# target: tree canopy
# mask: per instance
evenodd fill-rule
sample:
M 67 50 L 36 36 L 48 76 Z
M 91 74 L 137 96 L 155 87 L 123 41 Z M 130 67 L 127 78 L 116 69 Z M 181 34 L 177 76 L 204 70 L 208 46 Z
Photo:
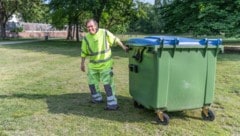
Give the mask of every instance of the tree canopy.
M 42 18 L 36 13 L 40 13 L 42 10 L 41 8 L 35 9 L 40 6 L 41 6 L 43 1 L 41 0 L 33 0 L 35 1 L 29 0 L 0 0 L 0 32 L 1 30 L 0 36 L 1 38 L 5 38 L 6 36 L 6 25 L 7 21 L 11 18 L 13 14 L 19 13 L 26 22 L 28 20 L 33 21 L 37 21 L 35 20 Z
M 239 14 L 240 10 L 240 0 L 217 0 L 211 1 L 201 0 L 197 1 L 185 0 L 175 0 L 170 4 L 166 5 L 158 9 L 161 15 L 161 19 L 163 20 L 164 24 L 163 28 L 164 32 L 175 33 L 192 33 L 195 35 L 214 35 L 223 34 L 227 36 L 231 36 L 239 34 L 239 24 L 240 18 Z
M 142 2 L 139 0 L 67 0 L 47 0 L 48 3 L 44 2 L 45 0 L 0 0 L 0 15 L 1 37 L 4 37 L 4 31 L 6 23 L 13 13 L 18 13 L 24 21 L 50 23 L 57 28 L 63 28 L 68 27 L 68 39 L 74 39 L 74 33 L 77 38 L 79 37 L 78 32 L 84 30 L 84 22 L 90 18 L 94 18 L 98 21 L 100 26 L 109 29 L 114 32 L 121 33 L 131 32 L 138 33 L 158 34 L 162 33 L 173 34 L 191 34 L 195 36 L 202 35 L 214 35 L 235 36 L 240 36 L 239 32 L 240 20 L 239 11 L 240 13 L 240 0 L 214 0 L 210 1 L 202 0 L 195 1 L 187 0 L 156 0 L 154 5 Z

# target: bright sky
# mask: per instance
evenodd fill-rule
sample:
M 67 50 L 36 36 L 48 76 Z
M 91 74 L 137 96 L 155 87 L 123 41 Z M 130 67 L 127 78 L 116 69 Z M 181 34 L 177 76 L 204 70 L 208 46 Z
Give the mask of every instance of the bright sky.
M 153 4 L 154 4 L 155 0 L 140 0 L 143 2 L 147 2 Z

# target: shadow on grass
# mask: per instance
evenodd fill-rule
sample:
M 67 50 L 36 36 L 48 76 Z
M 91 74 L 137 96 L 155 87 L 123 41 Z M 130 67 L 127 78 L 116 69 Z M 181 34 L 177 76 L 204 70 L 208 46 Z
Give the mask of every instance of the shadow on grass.
M 222 53 L 218 55 L 218 59 L 216 60 L 221 61 L 240 61 L 240 53 L 236 54 L 238 53 L 233 54 L 235 53 Z
M 139 109 L 134 107 L 133 101 L 131 98 L 122 96 L 117 96 L 119 105 L 120 105 L 120 109 L 116 111 L 105 111 L 104 108 L 106 103 L 96 104 L 94 104 L 90 103 L 90 94 L 88 93 L 74 93 L 58 95 L 33 94 L 29 94 L 21 93 L 20 94 L 6 95 L 0 95 L 0 99 L 12 99 L 19 98 L 35 100 L 36 99 L 45 99 L 48 106 L 48 111 L 53 114 L 65 114 L 72 115 L 70 114 L 76 115 L 102 119 L 119 121 L 120 122 L 147 122 L 151 123 L 156 124 L 157 115 L 155 114 L 153 110 L 151 110 L 143 108 Z M 170 119 L 177 119 L 188 120 L 189 118 L 203 120 L 199 117 L 192 117 L 187 115 L 183 112 L 171 112 L 166 114 L 170 115 Z
M 183 120 L 187 120 L 186 121 L 190 119 L 199 120 L 203 121 L 203 120 L 201 116 L 201 112 L 200 111 L 199 116 L 197 115 L 198 116 L 193 115 L 193 116 L 188 115 L 183 111 L 174 111 L 176 112 L 171 112 L 167 114 L 169 115 L 171 119 L 179 119 L 179 118 Z
M 73 57 L 80 57 L 81 49 L 81 42 L 72 41 L 62 40 L 49 40 L 47 41 L 41 41 L 29 43 L 13 44 L 6 45 L 2 45 L 0 46 L 5 48 L 12 49 L 17 49 L 26 50 L 30 50 L 34 52 L 45 52 L 49 54 L 58 54 L 65 55 Z M 113 58 L 114 56 L 123 57 L 127 57 L 127 55 L 120 47 L 116 46 L 114 46 L 113 48 L 112 46 Z
M 49 113 L 56 114 L 61 114 L 85 116 L 87 117 L 108 120 L 113 120 L 121 122 L 151 122 L 154 118 L 155 113 L 153 111 L 149 110 L 145 110 L 135 109 L 132 102 L 131 98 L 126 97 L 122 96 L 117 96 L 119 105 L 120 105 L 120 109 L 116 111 L 105 111 L 104 108 L 106 103 L 96 104 L 94 104 L 90 103 L 90 94 L 88 93 L 74 93 L 58 95 L 33 94 L 19 93 L 21 94 L 4 95 L 0 95 L 0 99 L 26 99 L 35 100 L 44 99 L 42 100 L 47 102 L 48 108 Z

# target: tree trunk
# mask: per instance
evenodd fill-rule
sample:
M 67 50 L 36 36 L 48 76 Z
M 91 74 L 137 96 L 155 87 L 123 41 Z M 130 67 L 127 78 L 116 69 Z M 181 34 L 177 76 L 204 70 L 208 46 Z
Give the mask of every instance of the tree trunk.
M 72 37 L 71 40 L 73 40 L 75 36 L 75 33 L 76 25 L 73 25 L 72 33 Z
M 79 41 L 79 24 L 77 22 L 76 27 L 76 39 L 78 43 Z
M 1 32 L 0 37 L 2 37 L 4 40 L 6 37 L 6 25 L 8 20 L 15 12 L 18 8 L 19 1 L 17 0 L 12 0 L 10 5 L 6 4 L 3 3 L 7 3 L 5 2 L 10 3 L 10 1 L 6 1 L 0 0 L 0 25 L 1 29 L 0 27 Z
M 6 23 L 5 22 L 1 22 L 0 27 L 1 25 L 1 33 L 0 37 L 3 39 L 7 38 L 6 37 Z
M 72 38 L 72 26 L 69 22 L 68 29 L 67 40 L 71 40 Z

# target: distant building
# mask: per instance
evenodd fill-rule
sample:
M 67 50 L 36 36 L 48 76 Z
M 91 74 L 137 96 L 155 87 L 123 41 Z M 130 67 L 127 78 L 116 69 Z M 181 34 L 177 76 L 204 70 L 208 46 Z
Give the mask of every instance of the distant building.
M 27 22 L 23 22 L 22 19 L 19 19 L 16 14 L 13 14 L 11 18 L 7 23 L 6 30 L 9 31 L 15 30 L 17 28 L 22 28 L 24 32 L 25 31 L 46 31 L 44 32 L 48 31 L 52 31 L 56 30 L 51 24 L 39 23 L 33 23 Z
M 16 14 L 13 14 L 12 16 L 8 21 L 6 25 L 6 31 L 11 31 L 19 27 L 21 27 L 20 24 L 19 20 L 21 19 L 17 18 Z
M 13 14 L 11 18 L 11 20 L 10 18 L 8 22 L 19 22 L 19 20 L 21 19 L 17 18 L 16 14 Z
M 33 38 L 37 38 L 44 37 L 47 35 L 50 37 L 67 37 L 67 27 L 63 30 L 58 30 L 50 24 L 41 23 L 37 23 L 23 22 L 22 19 L 18 18 L 18 17 L 15 13 L 9 20 L 7 23 L 6 27 L 6 31 L 7 37 L 14 37 Z

